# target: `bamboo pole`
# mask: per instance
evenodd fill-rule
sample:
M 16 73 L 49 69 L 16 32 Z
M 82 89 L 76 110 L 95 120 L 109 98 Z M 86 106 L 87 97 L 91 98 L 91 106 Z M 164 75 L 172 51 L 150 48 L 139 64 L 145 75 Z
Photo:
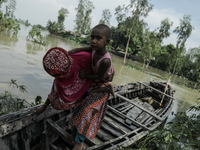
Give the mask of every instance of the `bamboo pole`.
M 167 88 L 170 81 L 171 75 L 168 80 L 167 84 L 165 88 L 164 94 L 160 103 L 160 107 L 162 105 L 164 97 L 165 97 L 165 94 L 168 88 Z

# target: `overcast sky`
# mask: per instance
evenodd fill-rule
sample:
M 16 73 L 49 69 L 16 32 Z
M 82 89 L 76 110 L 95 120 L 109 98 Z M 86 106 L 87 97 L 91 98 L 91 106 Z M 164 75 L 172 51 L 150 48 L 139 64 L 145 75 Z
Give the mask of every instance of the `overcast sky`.
M 164 45 L 168 44 L 172 43 L 172 44 L 176 45 L 176 39 L 177 35 L 172 33 L 175 27 L 179 26 L 180 20 L 185 15 L 191 15 L 191 20 L 192 18 L 191 25 L 195 28 L 192 32 L 192 34 L 185 44 L 187 49 L 196 47 L 200 47 L 200 16 L 199 18 L 200 10 L 199 8 L 200 4 L 200 0 L 150 0 L 150 3 L 154 5 L 153 11 L 151 11 L 146 19 L 146 21 L 151 30 L 155 29 L 160 26 L 161 20 L 168 18 L 173 22 L 173 26 L 171 29 L 171 36 L 164 40 Z M 42 26 L 46 26 L 48 20 L 57 21 L 58 12 L 62 7 L 67 8 L 69 12 L 68 16 L 65 20 L 65 30 L 73 30 L 74 26 L 74 22 L 76 14 L 75 8 L 77 7 L 79 0 L 16 0 L 17 4 L 16 9 L 14 14 L 17 19 L 21 18 L 23 20 L 27 20 L 33 25 L 37 24 L 41 24 Z M 95 8 L 92 12 L 92 27 L 99 23 L 102 15 L 102 11 L 105 9 L 109 9 L 111 11 L 112 17 L 110 21 L 111 26 L 117 26 L 116 16 L 114 15 L 116 7 L 124 4 L 126 5 L 130 3 L 130 0 L 91 0 Z M 5 7 L 3 4 L 2 8 L 5 13 Z

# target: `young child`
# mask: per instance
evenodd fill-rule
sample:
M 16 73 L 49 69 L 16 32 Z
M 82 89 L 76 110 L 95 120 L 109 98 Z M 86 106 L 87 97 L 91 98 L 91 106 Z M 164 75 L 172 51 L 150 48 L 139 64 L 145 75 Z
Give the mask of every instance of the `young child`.
M 107 50 L 106 49 L 106 45 L 108 45 L 110 41 L 110 29 L 107 25 L 99 24 L 92 29 L 90 43 L 91 49 L 89 49 L 85 50 L 92 53 L 92 74 L 89 74 L 83 71 L 80 72 L 80 78 L 85 79 L 89 79 L 94 80 L 94 81 L 91 87 L 92 88 L 91 93 L 95 93 L 88 96 L 82 101 L 78 104 L 77 102 L 76 105 L 75 110 L 73 113 L 69 122 L 69 129 L 73 129 L 73 131 L 76 131 L 76 135 L 75 140 L 76 144 L 73 150 L 81 150 L 83 146 L 83 144 L 85 137 L 93 139 L 96 135 L 97 132 L 100 127 L 100 126 L 105 114 L 107 103 L 107 101 L 109 97 L 109 93 L 105 92 L 102 89 L 102 92 L 96 93 L 96 87 L 107 87 L 108 89 L 112 89 L 112 85 L 108 82 L 105 83 L 104 79 L 105 79 L 112 75 L 114 70 L 113 69 L 111 58 Z M 75 50 L 69 51 L 70 55 L 75 53 L 80 52 L 80 49 L 73 49 Z
M 48 105 L 51 103 L 52 107 L 58 110 L 67 110 L 74 106 L 76 100 L 77 100 L 82 97 L 82 96 L 86 91 L 88 89 L 92 82 L 92 80 L 82 79 L 79 77 L 79 73 L 82 69 L 83 70 L 88 73 L 91 73 L 91 53 L 85 52 L 81 52 L 74 54 L 69 55 L 67 51 L 59 47 L 54 47 L 47 51 L 47 52 L 43 58 L 43 66 L 46 72 L 50 74 L 51 76 L 55 77 L 53 85 L 50 94 L 49 94 L 47 99 L 43 105 L 35 110 L 34 113 L 38 114 L 38 115 L 43 112 L 44 112 Z M 111 91 L 107 88 L 103 88 L 105 89 L 96 89 L 96 91 L 94 92 Z M 81 50 L 87 50 L 91 48 L 89 48 L 77 48 Z

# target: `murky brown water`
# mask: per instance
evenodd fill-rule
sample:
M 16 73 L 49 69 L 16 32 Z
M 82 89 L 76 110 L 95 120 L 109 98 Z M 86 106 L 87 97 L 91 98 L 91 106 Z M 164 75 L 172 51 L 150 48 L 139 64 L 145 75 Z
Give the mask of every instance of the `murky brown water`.
M 0 93 L 4 93 L 5 89 L 9 91 L 20 98 L 25 98 L 28 102 L 34 101 L 35 97 L 38 95 L 42 96 L 44 102 L 50 91 L 53 80 L 43 69 L 42 64 L 42 59 L 45 53 L 49 48 L 57 46 L 62 47 L 67 50 L 82 46 L 80 44 L 54 36 L 48 34 L 48 32 L 44 32 L 43 34 L 49 42 L 49 45 L 45 47 L 32 42 L 25 40 L 31 27 L 26 27 L 21 24 L 21 29 L 19 33 L 17 38 L 11 38 L 4 34 L 0 34 Z M 142 81 L 149 81 L 153 80 L 158 81 L 164 80 L 163 79 L 144 73 L 139 70 L 122 65 L 123 58 L 111 54 L 112 59 L 116 74 L 115 75 L 113 82 L 114 85 L 119 84 L 123 84 L 131 82 Z M 171 83 L 176 91 L 175 95 L 176 99 L 173 109 L 174 112 L 180 111 L 184 111 L 191 105 L 196 103 L 196 101 L 199 96 L 198 92 L 187 88 L 183 86 L 176 85 Z M 11 79 L 16 79 L 18 84 L 22 84 L 26 85 L 28 93 L 22 93 L 18 90 L 14 88 L 9 87 L 9 83 Z M 160 70 L 151 68 L 151 72 L 165 76 Z M 169 116 L 168 120 L 171 120 L 172 116 Z

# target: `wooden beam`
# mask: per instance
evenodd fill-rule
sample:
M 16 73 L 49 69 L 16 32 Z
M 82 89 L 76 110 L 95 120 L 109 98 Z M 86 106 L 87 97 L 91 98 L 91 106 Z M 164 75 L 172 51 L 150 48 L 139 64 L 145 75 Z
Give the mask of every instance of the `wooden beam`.
M 134 102 L 130 100 L 125 97 L 122 96 L 118 94 L 115 95 L 118 97 L 119 97 L 124 100 L 127 101 L 132 104 L 144 111 L 146 112 L 160 121 L 164 120 L 158 116 L 157 115 L 153 113 L 148 110 L 147 110 L 144 108 L 140 106 Z
M 26 127 L 21 130 L 20 131 L 21 140 L 20 141 L 22 145 L 23 149 L 24 150 L 30 150 L 29 136 L 27 133 L 26 128 Z
M 69 144 L 70 147 L 73 147 L 74 145 L 74 141 L 71 139 L 73 139 L 71 135 L 70 135 L 64 130 L 60 127 L 54 122 L 50 119 L 47 119 L 48 126 L 57 134 L 68 144 Z
M 131 127 L 123 122 L 120 119 L 117 118 L 112 116 L 113 116 L 107 113 L 106 113 L 106 116 L 108 116 L 114 120 L 121 124 L 130 130 L 135 130 L 132 128 Z M 116 112 L 113 112 L 113 113 L 116 113 L 116 115 L 119 115 L 119 114 L 117 114 Z M 124 119 L 125 117 L 122 116 L 123 118 L 122 119 Z M 121 115 L 120 116 L 121 116 Z
M 112 127 L 116 130 L 122 133 L 123 134 L 127 134 L 127 132 L 121 129 L 111 122 L 105 118 L 104 119 L 103 121 Z
M 173 99 L 174 101 L 175 99 L 175 98 L 171 96 L 160 91 L 148 85 L 138 81 L 138 83 L 139 83 L 152 89 L 164 95 Z
M 60 110 L 56 110 L 51 107 L 46 110 L 41 114 L 38 116 L 32 112 L 38 107 L 35 108 L 34 106 L 35 109 L 31 108 L 25 111 L 26 110 L 16 112 L 16 113 L 7 114 L 6 116 L 2 117 L 0 117 L 0 137 L 2 137 L 20 130 L 23 128 L 40 121 L 50 117 L 63 111 L 64 110 L 58 111 Z
M 149 130 L 151 129 L 142 124 L 136 121 L 130 117 L 126 115 L 115 109 L 108 105 L 107 107 L 112 110 L 118 113 L 123 116 L 132 121 L 140 126 L 145 129 Z

